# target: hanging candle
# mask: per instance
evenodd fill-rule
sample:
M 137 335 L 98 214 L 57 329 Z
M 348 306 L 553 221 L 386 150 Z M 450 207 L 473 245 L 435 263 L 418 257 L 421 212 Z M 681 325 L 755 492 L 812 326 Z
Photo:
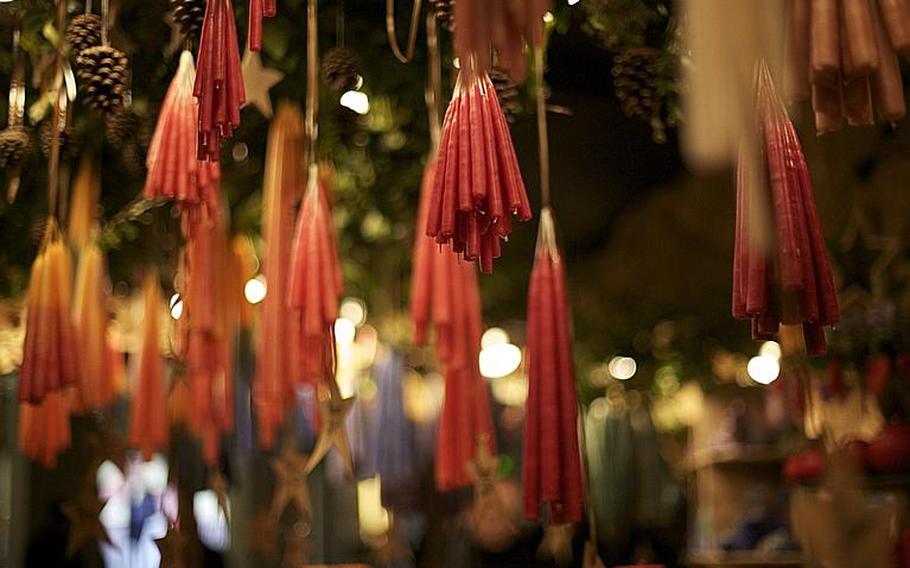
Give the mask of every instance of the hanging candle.
M 436 458 L 436 485 L 442 492 L 472 484 L 467 466 L 474 458 L 480 443 L 485 444 L 488 451 L 494 452 L 492 419 L 486 386 L 479 372 L 479 354 L 482 329 L 480 298 L 475 265 L 461 261 L 449 245 L 440 246 L 419 230 L 427 223 L 434 186 L 435 165 L 431 160 L 425 169 L 418 214 L 414 251 L 415 262 L 412 277 L 411 312 L 415 328 L 415 343 L 422 344 L 428 340 L 428 324 L 432 322 L 435 333 L 436 354 L 445 379 L 445 396 L 440 420 Z
M 199 105 L 193 97 L 194 84 L 197 76 L 192 55 L 189 51 L 182 51 L 177 71 L 166 93 L 147 155 L 146 164 L 148 170 L 144 192 L 146 199 L 174 199 L 182 209 L 192 213 L 216 210 L 218 201 L 218 183 L 220 176 L 220 166 L 214 161 L 201 161 L 197 159 L 196 144 Z
M 163 359 L 159 351 L 160 317 L 162 302 L 156 273 L 147 274 L 143 287 L 144 309 L 143 337 L 137 372 L 136 386 L 131 399 L 130 418 L 130 445 L 142 451 L 144 459 L 149 460 L 154 452 L 165 449 L 168 443 L 168 435 L 164 367 Z
M 528 519 L 539 519 L 543 505 L 549 510 L 549 524 L 557 524 L 581 521 L 583 514 L 583 491 L 578 436 L 577 404 L 571 342 L 570 311 L 566 296 L 564 267 L 556 243 L 554 222 L 549 208 L 544 208 L 541 213 L 536 255 L 528 297 L 527 362 L 529 390 L 524 438 L 523 469 L 524 513 Z
M 67 230 L 67 234 L 69 241 L 75 248 L 80 249 L 86 246 L 94 237 L 93 233 L 96 231 L 101 183 L 99 175 L 92 163 L 91 159 L 86 157 L 81 162 L 73 184 L 72 197 L 70 203 Z
M 277 13 L 277 0 L 250 0 L 249 5 L 248 36 L 248 43 L 250 51 L 259 52 L 262 48 L 262 30 L 264 17 L 274 17 Z
M 200 160 L 219 161 L 220 139 L 232 137 L 234 129 L 240 124 L 240 110 L 245 98 L 236 28 L 231 0 L 212 0 L 207 3 L 198 52 L 198 72 L 195 79 L 193 94 L 199 101 L 199 115 L 197 125 L 197 156 Z
M 26 312 L 27 322 L 19 388 L 19 400 L 39 404 L 50 393 L 73 384 L 76 376 L 71 311 L 73 264 L 71 255 L 63 240 L 55 220 L 51 217 L 47 222 L 42 249 L 32 266 L 29 287 Z
M 532 214 L 506 120 L 497 98 L 495 89 L 488 75 L 479 71 L 469 62 L 464 62 L 456 84 L 454 95 L 445 115 L 436 163 L 432 197 L 429 202 L 426 233 L 440 243 L 451 243 L 453 250 L 466 260 L 477 261 L 482 272 L 492 272 L 494 259 L 500 256 L 502 240 L 507 240 L 512 232 L 512 215 L 520 221 L 530 220 Z
M 113 403 L 117 392 L 117 385 L 121 382 L 119 375 L 122 371 L 122 364 L 118 365 L 116 360 L 122 356 L 113 349 L 108 333 L 108 293 L 109 285 L 104 255 L 96 243 L 89 243 L 81 253 L 77 271 L 74 301 L 73 320 L 74 331 L 79 339 L 79 354 L 75 402 L 78 409 L 85 412 L 97 411 Z
M 294 226 L 295 204 L 304 180 L 303 162 L 300 158 L 303 154 L 303 118 L 298 107 L 285 104 L 278 109 L 269 131 L 263 191 L 262 233 L 265 249 L 262 261 L 262 272 L 267 284 L 267 293 L 262 303 L 260 341 L 257 373 L 253 395 L 257 411 L 259 440 L 263 446 L 269 448 L 274 446 L 277 427 L 284 423 L 284 412 L 294 399 L 293 388 L 299 376 L 300 361 L 298 350 L 286 345 L 299 345 L 299 318 L 287 316 L 287 306 L 289 294 L 290 267 L 287 259 L 291 257 Z
M 188 418 L 191 431 L 201 438 L 203 445 L 203 457 L 210 464 L 217 464 L 220 436 L 233 430 L 233 345 L 237 313 L 230 304 L 229 285 L 232 281 L 228 272 L 229 246 L 227 238 L 227 220 L 223 213 L 216 213 L 196 228 L 186 246 L 186 263 L 182 281 L 186 284 L 183 295 L 184 313 L 180 320 L 187 371 L 190 398 L 193 406 Z
M 299 311 L 300 329 L 299 343 L 302 360 L 301 370 L 304 379 L 311 382 L 334 377 L 326 377 L 326 359 L 332 357 L 333 351 L 332 329 L 337 316 L 338 305 L 343 291 L 343 280 L 337 250 L 335 230 L 326 192 L 328 175 L 322 175 L 319 167 L 315 164 L 309 167 L 307 185 L 297 222 L 291 257 L 291 271 L 289 285 L 289 305 Z
M 70 409 L 71 405 L 68 390 L 60 390 L 48 394 L 42 402 L 34 404 L 26 402 L 20 403 L 19 414 L 19 448 L 26 457 L 41 464 L 46 469 L 55 469 L 57 456 L 71 445 Z
M 824 239 L 815 208 L 810 176 L 799 139 L 782 102 L 778 97 L 768 68 L 762 61 L 758 67 L 756 82 L 756 129 L 760 151 L 751 151 L 745 144 L 740 154 L 737 175 L 737 209 L 733 275 L 733 316 L 752 320 L 752 337 L 757 340 L 769 340 L 777 333 L 781 324 L 802 325 L 807 351 L 813 355 L 823 354 L 827 348 L 823 326 L 837 324 L 839 312 L 834 284 L 826 255 Z M 764 215 L 768 203 L 772 213 Z

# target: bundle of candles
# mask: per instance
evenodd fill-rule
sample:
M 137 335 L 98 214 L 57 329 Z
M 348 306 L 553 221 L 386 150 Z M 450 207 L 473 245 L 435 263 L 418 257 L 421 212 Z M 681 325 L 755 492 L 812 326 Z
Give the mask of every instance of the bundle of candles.
M 304 155 L 303 119 L 299 108 L 284 103 L 278 109 L 269 130 L 263 189 L 262 232 L 265 250 L 261 260 L 262 272 L 268 286 L 268 292 L 262 303 L 258 366 L 253 395 L 257 412 L 259 441 L 266 448 L 274 447 L 277 429 L 284 421 L 284 411 L 294 398 L 293 394 L 300 367 L 300 357 L 297 349 L 286 347 L 298 345 L 300 319 L 286 316 L 290 275 L 289 259 L 292 251 L 295 205 L 305 174 L 300 156 Z
M 248 34 L 248 46 L 251 51 L 259 52 L 262 48 L 262 39 L 263 17 L 274 17 L 277 13 L 277 0 L 250 0 L 249 5 Z
M 181 54 L 178 68 L 165 96 L 148 152 L 146 163 L 148 171 L 144 191 L 146 199 L 174 199 L 182 209 L 192 213 L 216 210 L 218 199 L 217 193 L 220 170 L 217 162 L 198 161 L 196 149 L 197 135 L 196 131 L 199 115 L 199 105 L 193 97 L 193 87 L 197 76 L 192 55 L 188 50 Z
M 123 356 L 112 347 L 108 332 L 109 317 L 108 310 L 108 279 L 104 254 L 95 243 L 90 243 L 81 251 L 77 272 L 73 318 L 75 335 L 79 338 L 79 356 L 77 368 L 76 399 L 77 408 L 82 411 L 97 411 L 113 403 L 122 385 L 124 377 Z
M 195 79 L 193 94 L 199 101 L 197 156 L 200 160 L 218 161 L 220 152 L 220 139 L 232 137 L 234 129 L 240 124 L 240 109 L 245 100 L 245 96 L 236 28 L 231 0 L 211 0 L 207 2 L 198 51 L 198 72 Z
M 24 402 L 19 405 L 19 448 L 26 457 L 41 464 L 46 470 L 55 468 L 58 454 L 68 448 L 72 441 L 70 422 L 71 403 L 68 389 L 50 392 L 41 403 L 33 404 Z
M 326 375 L 326 359 L 334 357 L 334 344 L 332 331 L 338 312 L 338 306 L 343 290 L 343 279 L 337 251 L 335 230 L 327 196 L 330 174 L 328 169 L 314 164 L 309 167 L 307 185 L 299 213 L 291 257 L 291 271 L 289 283 L 289 297 L 290 307 L 298 311 L 300 320 L 299 344 L 301 357 L 301 371 L 305 380 L 312 382 L 335 379 Z
M 227 221 L 224 214 L 216 211 L 207 221 L 200 224 L 186 244 L 185 255 L 186 262 L 182 273 L 184 313 L 180 320 L 183 349 L 185 356 L 190 397 L 193 405 L 188 419 L 191 430 L 202 439 L 203 457 L 208 464 L 217 463 L 220 437 L 233 429 L 233 343 L 238 313 L 230 300 L 229 245 L 227 238 Z
M 515 80 L 522 80 L 526 75 L 526 60 L 524 51 L 525 43 L 542 44 L 542 22 L 551 4 L 551 0 L 458 0 L 455 4 L 455 44 L 457 53 L 463 62 L 472 55 L 476 57 L 480 69 L 489 70 L 492 63 L 490 55 L 494 50 L 498 55 L 498 65 L 508 70 Z
M 910 56 L 910 4 L 903 0 L 791 0 L 788 79 L 785 93 L 790 100 L 803 101 L 811 98 L 818 133 L 835 131 L 845 125 L 873 125 L 876 112 L 880 119 L 891 122 L 902 119 L 907 112 L 897 52 Z
M 489 76 L 465 61 L 458 78 L 453 98 L 446 112 L 439 147 L 431 199 L 428 208 L 426 233 L 440 243 L 451 243 L 453 250 L 467 260 L 477 261 L 482 272 L 492 272 L 493 260 L 501 255 L 501 240 L 507 240 L 512 230 L 512 214 L 520 221 L 530 220 L 532 214 L 506 120 Z
M 482 329 L 480 298 L 475 265 L 461 261 L 449 245 L 439 245 L 431 238 L 421 234 L 420 229 L 425 225 L 432 199 L 435 164 L 430 161 L 424 173 L 414 248 L 414 267 L 412 277 L 411 312 L 415 328 L 415 343 L 422 344 L 427 341 L 429 322 L 433 324 L 437 357 L 445 378 L 445 398 L 439 427 L 436 466 L 436 486 L 444 491 L 470 485 L 471 479 L 466 466 L 474 457 L 480 440 L 487 444 L 487 450 L 492 451 L 493 430 L 491 412 L 484 381 L 480 376 L 478 362 Z
M 144 307 L 143 337 L 138 362 L 138 377 L 131 401 L 129 444 L 142 452 L 144 459 L 149 460 L 154 452 L 165 449 L 168 443 L 169 436 L 167 420 L 164 363 L 159 350 L 160 324 L 160 313 L 163 308 L 157 274 L 153 272 L 146 276 L 143 287 Z
M 578 437 L 578 415 L 571 341 L 570 312 L 567 302 L 564 268 L 556 242 L 554 222 L 549 208 L 545 207 L 541 213 L 536 255 L 528 294 L 527 363 L 529 391 L 524 439 L 523 468 L 524 516 L 535 520 L 541 518 L 542 506 L 548 508 L 550 525 L 581 521 L 584 510 L 584 498 Z
M 73 262 L 68 248 L 63 240 L 56 222 L 52 217 L 47 220 L 42 248 L 31 269 L 26 311 L 27 322 L 22 363 L 20 373 L 19 400 L 36 404 L 42 402 L 48 394 L 74 384 L 76 379 L 76 364 L 74 356 L 74 341 L 71 310 L 73 273 Z
M 733 317 L 751 319 L 753 339 L 770 340 L 778 331 L 781 324 L 802 325 L 807 351 L 813 355 L 823 354 L 827 348 L 823 326 L 836 324 L 839 318 L 836 291 L 826 255 L 824 239 L 816 212 L 810 177 L 799 139 L 782 103 L 777 94 L 768 68 L 762 61 L 758 67 L 756 83 L 756 133 L 761 148 L 753 151 L 744 143 L 737 170 L 737 210 L 733 274 Z M 771 215 L 765 215 L 769 204 L 772 210 Z M 762 228 L 769 225 L 773 228 L 765 232 Z
M 86 156 L 81 161 L 73 186 L 69 209 L 67 228 L 67 235 L 69 243 L 79 250 L 89 244 L 97 228 L 97 216 L 101 182 L 100 177 L 90 158 Z

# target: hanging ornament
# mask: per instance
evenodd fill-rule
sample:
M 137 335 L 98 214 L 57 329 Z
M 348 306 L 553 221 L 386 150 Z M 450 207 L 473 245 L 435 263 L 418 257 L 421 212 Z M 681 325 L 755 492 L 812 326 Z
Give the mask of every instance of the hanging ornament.
M 433 193 L 430 203 L 426 233 L 440 243 L 452 243 L 453 250 L 466 260 L 477 261 L 482 272 L 492 272 L 493 260 L 500 256 L 501 240 L 507 240 L 512 230 L 512 215 L 520 221 L 530 220 L 532 214 L 506 120 L 497 98 L 494 86 L 486 73 L 479 73 L 465 60 L 457 81 L 454 95 L 446 113 L 438 153 Z
M 542 559 L 552 559 L 559 566 L 567 566 L 571 564 L 573 559 L 573 541 L 576 527 L 572 524 L 550 524 L 544 530 L 544 535 L 537 552 L 538 557 Z
M 583 514 L 583 494 L 577 426 L 578 417 L 571 343 L 570 312 L 566 297 L 565 276 L 561 257 L 556 244 L 555 227 L 550 209 L 545 207 L 542 212 L 535 260 L 528 297 L 527 363 L 529 387 L 523 458 L 524 512 L 528 519 L 541 518 L 541 505 L 547 508 L 551 525 L 581 521 Z
M 99 500 L 95 494 L 94 472 L 90 473 L 82 484 L 74 500 L 63 503 L 61 507 L 70 524 L 69 534 L 65 553 L 67 558 L 72 558 L 86 545 L 93 541 L 101 542 L 112 545 L 110 538 L 99 516 L 106 503 Z
M 86 49 L 77 56 L 77 77 L 82 86 L 83 94 L 83 100 L 87 106 L 102 113 L 110 113 L 122 105 L 127 89 L 127 70 L 128 60 L 125 54 L 112 47 L 103 45 Z
M 434 16 L 441 26 L 446 30 L 450 32 L 454 31 L 455 21 L 455 6 L 456 0 L 430 0 L 430 6 Z
M 197 127 L 197 156 L 200 160 L 219 161 L 220 143 L 222 138 L 231 138 L 235 129 L 240 125 L 240 108 L 244 101 L 244 88 L 233 8 L 230 0 L 210 0 L 207 4 L 197 57 L 199 71 L 195 78 L 193 93 L 199 103 L 199 115 Z
M 473 541 L 487 551 L 502 551 L 510 548 L 519 534 L 518 528 L 513 520 L 513 516 L 499 492 L 500 458 L 489 451 L 489 444 L 481 437 L 477 446 L 477 456 L 467 465 L 473 485 L 473 501 L 469 517 Z
M 243 54 L 242 69 L 243 82 L 246 93 L 246 100 L 243 104 L 244 107 L 250 104 L 254 105 L 264 117 L 271 118 L 273 113 L 271 100 L 269 92 L 272 87 L 284 79 L 285 74 L 281 71 L 264 67 L 259 53 L 249 49 Z
M 141 118 L 131 106 L 121 106 L 109 114 L 104 117 L 106 139 L 115 147 L 120 147 L 135 139 L 141 123 Z
M 203 25 L 206 7 L 206 0 L 169 0 L 169 8 L 172 13 L 173 19 L 185 41 L 193 41 L 199 36 Z
M 517 116 L 523 113 L 523 107 L 521 99 L 520 87 L 510 76 L 507 72 L 498 67 L 494 67 L 489 74 L 496 91 L 497 96 L 506 119 L 510 124 L 515 122 Z
M 72 161 L 80 154 L 80 138 L 78 134 L 72 127 L 64 126 L 63 130 L 59 134 L 59 149 L 61 157 L 61 161 L 68 162 Z M 52 148 L 54 131 L 53 120 L 44 120 L 38 130 L 39 145 L 43 156 L 49 157 Z
M 0 171 L 4 172 L 7 179 L 7 200 L 10 204 L 15 200 L 20 182 L 21 170 L 29 158 L 32 150 L 31 138 L 24 124 L 26 91 L 24 78 L 25 68 L 24 56 L 20 47 L 20 31 L 17 27 L 13 33 L 13 69 L 10 83 L 7 125 L 5 129 L 0 130 Z
M 835 131 L 845 125 L 868 125 L 873 123 L 875 113 L 881 120 L 892 122 L 902 119 L 907 113 L 897 52 L 907 53 L 910 48 L 910 6 L 903 1 L 887 0 L 844 0 L 840 2 L 828 2 L 817 0 L 794 0 L 790 5 L 787 72 L 784 90 L 788 99 L 797 102 L 811 99 L 819 134 Z
M 362 82 L 361 63 L 360 58 L 351 49 L 339 46 L 327 50 L 322 57 L 321 70 L 323 80 L 335 92 L 340 94 L 350 90 L 359 88 Z
M 301 371 L 304 378 L 312 382 L 321 380 L 334 381 L 334 377 L 327 373 L 325 361 L 332 358 L 334 347 L 331 335 L 343 289 L 343 279 L 338 258 L 335 230 L 326 192 L 327 176 L 320 175 L 320 168 L 314 164 L 310 166 L 306 189 L 297 222 L 291 257 L 291 271 L 289 283 L 289 304 L 299 314 L 300 322 L 299 347 L 302 359 Z
M 101 16 L 88 12 L 73 17 L 67 28 L 66 35 L 67 40 L 70 45 L 72 54 L 77 57 L 84 51 L 90 48 L 98 47 L 102 45 L 102 21 Z
M 75 393 L 77 408 L 83 412 L 95 412 L 113 403 L 117 393 L 116 385 L 121 382 L 117 374 L 122 372 L 122 364 L 117 364 L 118 353 L 113 349 L 108 333 L 109 318 L 108 313 L 108 291 L 109 286 L 104 255 L 96 243 L 91 243 L 81 251 L 76 279 L 74 310 L 73 315 L 74 331 L 79 339 L 79 355 Z
M 64 390 L 50 392 L 41 403 L 21 402 L 19 408 L 19 448 L 25 456 L 49 470 L 56 468 L 57 456 L 71 445 L 70 415 L 71 405 L 68 392 Z
M 259 52 L 262 48 L 262 30 L 264 17 L 274 17 L 277 13 L 277 0 L 250 0 L 249 5 L 248 36 L 248 50 L 255 52 Z
M 303 120 L 299 109 L 288 104 L 280 106 L 270 127 L 267 147 L 263 188 L 262 233 L 265 250 L 262 260 L 262 273 L 269 289 L 262 303 L 260 337 L 257 374 L 253 388 L 253 397 L 257 415 L 259 440 L 263 447 L 271 448 L 274 444 L 277 429 L 283 424 L 285 411 L 294 399 L 295 387 L 302 375 L 300 371 L 300 355 L 297 349 L 285 347 L 299 345 L 299 318 L 287 316 L 287 303 L 291 268 L 286 260 L 291 257 L 294 226 L 295 205 L 305 174 L 300 156 L 304 154 Z
M 82 160 L 74 181 L 68 216 L 67 236 L 70 243 L 78 250 L 84 249 L 95 237 L 98 226 L 98 214 L 101 183 L 99 174 L 94 167 L 90 158 L 86 157 Z
M 277 524 L 282 515 L 289 506 L 293 505 L 296 509 L 299 516 L 308 522 L 311 517 L 311 502 L 307 478 L 308 471 L 307 467 L 308 458 L 300 454 L 289 439 L 285 444 L 281 454 L 272 460 L 271 466 L 275 476 L 276 485 L 272 499 L 270 511 L 270 518 Z
M 198 105 L 193 96 L 193 87 L 196 77 L 192 54 L 185 50 L 181 55 L 177 71 L 166 93 L 146 158 L 148 173 L 143 195 L 148 199 L 174 199 L 181 208 L 191 212 L 191 216 L 198 217 L 217 209 L 220 168 L 216 162 L 205 162 L 198 160 L 195 148 L 197 119 L 199 112 Z
M 31 149 L 31 142 L 28 130 L 23 127 L 9 127 L 0 131 L 0 169 L 7 170 L 20 170 L 29 157 Z
M 334 446 L 337 452 L 349 474 L 353 476 L 353 459 L 345 425 L 347 417 L 353 408 L 354 398 L 342 398 L 336 389 L 331 389 L 331 396 L 320 402 L 321 430 L 313 450 L 307 461 L 306 472 L 310 474 Z M 334 378 L 330 379 L 334 382 Z
M 130 417 L 130 445 L 140 450 L 145 460 L 149 460 L 154 452 L 165 449 L 168 443 L 168 433 L 166 417 L 166 403 L 163 359 L 159 351 L 160 315 L 162 304 L 157 274 L 153 272 L 146 276 L 143 287 L 144 307 L 143 337 L 138 363 L 136 386 L 131 400 Z
M 756 129 L 761 149 L 754 152 L 744 143 L 737 170 L 737 209 L 733 275 L 733 317 L 752 319 L 752 337 L 757 340 L 771 340 L 782 324 L 802 326 L 809 355 L 821 355 L 827 350 L 823 327 L 836 324 L 840 316 L 834 284 L 826 254 L 825 243 L 815 208 L 809 172 L 798 137 L 782 103 L 778 97 L 767 65 L 762 60 L 756 69 Z M 766 203 L 771 204 L 771 213 L 765 216 Z
M 75 366 L 71 306 L 73 274 L 72 258 L 60 234 L 56 221 L 51 217 L 47 222 L 41 251 L 32 266 L 26 312 L 27 322 L 22 368 L 20 372 L 19 397 L 21 401 L 39 403 L 50 393 L 75 383 Z

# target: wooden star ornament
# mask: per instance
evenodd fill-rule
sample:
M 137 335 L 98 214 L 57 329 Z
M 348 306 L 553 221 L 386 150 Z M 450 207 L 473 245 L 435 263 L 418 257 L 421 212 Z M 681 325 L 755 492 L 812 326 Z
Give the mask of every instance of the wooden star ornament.
M 333 446 L 339 454 L 349 474 L 353 476 L 353 458 L 345 427 L 346 418 L 353 407 L 354 397 L 344 398 L 336 394 L 320 402 L 320 412 L 322 419 L 322 429 L 307 464 L 306 473 L 312 472 Z
M 66 557 L 71 558 L 90 541 L 97 540 L 108 544 L 112 544 L 108 534 L 99 517 L 105 503 L 99 500 L 93 490 L 95 485 L 86 483 L 77 495 L 74 500 L 62 504 L 62 510 L 70 523 L 69 537 L 66 548 Z
M 311 514 L 311 503 L 307 478 L 309 471 L 307 467 L 307 458 L 298 452 L 292 443 L 288 442 L 280 455 L 272 460 L 271 465 L 276 477 L 276 485 L 272 500 L 270 511 L 272 519 L 276 523 L 289 505 L 293 505 L 304 519 L 309 519 Z
M 246 49 L 242 61 L 242 73 L 245 92 L 245 101 L 243 106 L 254 105 L 265 118 L 271 118 L 273 114 L 273 109 L 269 92 L 272 87 L 284 79 L 285 74 L 279 70 L 267 68 L 263 66 L 260 54 Z
M 478 440 L 475 458 L 466 465 L 469 475 L 473 483 L 475 497 L 485 496 L 495 493 L 495 483 L 499 476 L 499 467 L 500 461 L 498 456 L 494 456 L 490 450 L 489 438 L 487 434 L 482 434 Z
M 572 563 L 573 557 L 572 541 L 575 533 L 575 526 L 572 524 L 560 524 L 556 525 L 548 525 L 544 530 L 544 535 L 537 552 L 538 557 L 544 559 L 552 559 L 558 566 L 566 566 Z

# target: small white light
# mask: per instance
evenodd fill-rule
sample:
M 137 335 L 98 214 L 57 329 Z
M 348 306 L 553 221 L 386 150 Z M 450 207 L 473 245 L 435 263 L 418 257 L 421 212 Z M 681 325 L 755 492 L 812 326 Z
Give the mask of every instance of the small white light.
M 168 304 L 170 309 L 172 309 L 181 299 L 179 293 L 174 293 L 171 297 Z
M 339 314 L 341 317 L 351 321 L 358 327 L 362 326 L 366 320 L 366 308 L 363 300 L 356 298 L 346 298 L 342 303 L 339 310 Z
M 351 320 L 344 318 L 339 318 L 335 320 L 334 331 L 336 342 L 340 344 L 349 344 L 354 341 L 356 334 L 356 326 Z
M 781 347 L 778 342 L 772 341 L 765 341 L 761 346 L 759 350 L 759 355 L 773 358 L 777 360 L 781 358 L 782 354 Z
M 573 6 L 577 4 L 580 0 L 568 0 L 568 5 Z
M 544 14 L 543 21 L 548 24 L 553 22 L 554 20 L 554 15 L 550 12 L 548 11 Z
M 627 380 L 632 378 L 637 371 L 637 363 L 633 358 L 629 357 L 619 356 L 612 358 L 609 364 L 609 371 L 611 376 L 618 380 Z
M 244 287 L 244 295 L 247 301 L 251 304 L 257 304 L 263 301 L 267 293 L 267 285 L 264 276 L 260 275 L 248 280 Z
M 481 350 L 479 357 L 479 365 L 481 374 L 485 377 L 493 379 L 505 377 L 511 374 L 520 366 L 522 358 L 521 351 L 516 345 L 508 344 L 503 344 L 493 345 Z
M 171 317 L 175 320 L 179 320 L 182 315 L 184 307 L 183 301 L 178 298 L 176 302 L 172 305 L 170 309 L 170 313 Z
M 773 357 L 764 355 L 760 355 L 750 359 L 747 365 L 747 372 L 750 378 L 758 384 L 767 385 L 773 382 L 778 378 L 780 371 L 780 365 L 778 360 Z
M 493 327 L 486 330 L 483 334 L 481 340 L 481 347 L 484 349 L 496 345 L 505 344 L 509 343 L 509 338 L 508 334 L 504 329 L 497 327 Z
M 349 90 L 342 95 L 340 99 L 340 104 L 345 107 L 359 114 L 364 115 L 368 113 L 370 109 L 369 97 L 361 91 Z
M 513 373 L 512 375 L 493 382 L 491 384 L 491 391 L 494 399 L 498 402 L 507 406 L 518 407 L 524 405 L 527 399 L 529 386 L 528 379 L 523 373 Z

